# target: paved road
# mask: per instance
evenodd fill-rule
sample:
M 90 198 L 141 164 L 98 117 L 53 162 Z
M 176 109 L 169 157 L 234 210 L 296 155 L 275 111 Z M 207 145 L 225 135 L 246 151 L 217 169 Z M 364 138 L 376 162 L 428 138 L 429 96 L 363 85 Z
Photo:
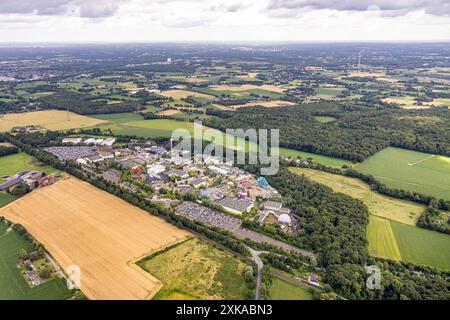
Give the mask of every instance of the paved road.
M 247 247 L 251 254 L 252 258 L 252 260 L 256 263 L 257 267 L 257 284 L 256 289 L 255 300 L 259 300 L 260 298 L 260 293 L 262 282 L 262 270 L 264 266 L 263 262 L 262 261 L 259 256 L 263 253 L 267 253 L 263 251 L 256 251 L 249 247 Z
M 287 251 L 292 251 L 298 254 L 312 258 L 316 255 L 313 253 L 296 247 L 281 241 L 276 240 L 268 236 L 249 230 L 240 227 L 234 230 L 231 230 L 237 237 L 245 239 L 246 238 L 250 239 L 256 242 L 264 242 Z
M 55 270 L 56 273 L 60 275 L 60 277 L 66 280 L 67 282 L 67 278 L 66 276 L 60 268 L 59 266 L 47 252 L 44 253 L 46 257 L 53 266 Z

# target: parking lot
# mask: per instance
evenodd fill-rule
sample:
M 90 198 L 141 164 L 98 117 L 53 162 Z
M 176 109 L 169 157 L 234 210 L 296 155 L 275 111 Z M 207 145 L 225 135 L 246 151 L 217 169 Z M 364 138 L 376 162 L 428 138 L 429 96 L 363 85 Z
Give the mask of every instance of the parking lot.
M 191 202 L 185 202 L 176 208 L 176 214 L 184 216 L 192 220 L 198 221 L 207 224 L 207 225 L 217 227 L 226 230 L 232 231 L 238 228 L 241 224 L 241 220 L 225 214 L 202 206 Z
M 68 147 L 62 146 L 64 147 L 50 147 L 44 148 L 44 150 L 54 155 L 60 160 L 64 161 L 69 160 L 75 160 L 80 158 L 84 158 L 97 153 L 96 152 L 92 147 L 79 146 L 75 147 Z

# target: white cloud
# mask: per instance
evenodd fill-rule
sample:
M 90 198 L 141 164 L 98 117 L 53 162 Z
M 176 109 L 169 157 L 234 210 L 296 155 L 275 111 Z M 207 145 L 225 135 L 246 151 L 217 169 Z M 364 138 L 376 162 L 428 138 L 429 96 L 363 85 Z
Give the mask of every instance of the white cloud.
M 115 42 L 200 40 L 225 41 L 243 40 L 268 41 L 329 41 L 352 40 L 450 40 L 450 16 L 443 13 L 448 12 L 445 1 L 431 0 L 427 1 L 417 0 L 406 1 L 362 0 L 323 1 L 307 0 L 135 0 L 98 0 L 94 1 L 82 0 L 22 0 L 20 5 L 14 7 L 0 0 L 0 41 L 111 41 Z

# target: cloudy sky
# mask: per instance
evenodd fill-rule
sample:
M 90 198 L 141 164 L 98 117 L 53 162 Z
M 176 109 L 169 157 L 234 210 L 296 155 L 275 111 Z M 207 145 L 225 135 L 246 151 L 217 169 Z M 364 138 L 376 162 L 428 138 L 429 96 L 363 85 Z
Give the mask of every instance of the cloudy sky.
M 96 42 L 173 41 L 357 41 L 396 40 L 417 41 L 450 40 L 450 0 L 0 0 L 0 42 Z

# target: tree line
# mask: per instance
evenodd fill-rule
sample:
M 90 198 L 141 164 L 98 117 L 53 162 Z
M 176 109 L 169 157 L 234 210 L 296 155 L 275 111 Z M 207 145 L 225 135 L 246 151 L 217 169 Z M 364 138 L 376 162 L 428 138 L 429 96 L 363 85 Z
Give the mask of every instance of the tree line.
M 17 147 L 13 146 L 6 146 L 0 145 L 0 157 L 1 157 L 17 153 L 19 152 L 19 149 Z
M 326 115 L 330 114 L 330 104 L 319 103 L 279 108 L 241 108 L 236 111 L 224 111 L 214 114 L 217 118 L 211 119 L 204 124 L 223 131 L 228 128 L 280 129 L 280 146 L 292 149 L 360 162 L 377 152 L 389 146 L 399 147 L 424 152 L 450 156 L 450 111 L 442 108 L 434 110 L 407 111 L 396 108 L 377 108 L 361 106 L 351 106 L 335 105 L 335 110 L 331 112 L 336 121 L 328 123 L 320 123 L 314 119 L 314 114 Z
M 95 114 L 103 114 L 118 113 L 133 112 L 144 108 L 143 106 L 135 102 L 124 102 L 117 104 L 107 104 L 106 100 L 98 100 L 99 96 L 90 96 L 78 93 L 60 89 L 51 95 L 39 98 L 39 106 L 43 109 L 47 109 L 68 110 L 78 114 L 88 115 Z

